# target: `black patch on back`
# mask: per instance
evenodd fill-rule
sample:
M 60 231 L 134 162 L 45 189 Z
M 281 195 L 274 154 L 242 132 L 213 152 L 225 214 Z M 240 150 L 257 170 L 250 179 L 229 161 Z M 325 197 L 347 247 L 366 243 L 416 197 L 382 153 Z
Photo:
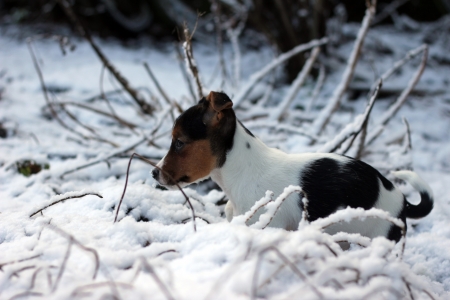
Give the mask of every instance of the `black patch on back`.
M 246 146 L 249 150 L 251 147 L 249 143 L 247 141 Z
M 379 183 L 377 179 L 379 178 L 383 181 L 379 172 L 367 164 L 361 161 L 351 159 L 346 162 L 340 162 L 330 158 L 323 158 L 311 162 L 307 167 L 300 175 L 300 183 L 305 194 L 308 200 L 308 211 L 309 221 L 313 221 L 319 218 L 325 217 L 333 213 L 340 207 L 345 207 L 349 206 L 353 208 L 361 207 L 365 209 L 370 209 L 374 205 L 378 198 L 379 192 Z
M 239 124 L 242 126 L 246 133 L 252 137 L 255 137 L 252 132 L 245 127 L 241 122 L 241 121 L 238 120 Z

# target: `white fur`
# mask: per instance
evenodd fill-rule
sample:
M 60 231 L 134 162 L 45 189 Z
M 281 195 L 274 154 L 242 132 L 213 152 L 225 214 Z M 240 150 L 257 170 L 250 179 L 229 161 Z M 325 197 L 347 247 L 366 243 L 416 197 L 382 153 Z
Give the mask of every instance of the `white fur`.
M 227 155 L 225 164 L 220 168 L 214 169 L 211 173 L 211 177 L 223 190 L 229 198 L 225 211 L 228 221 L 234 216 L 243 214 L 250 209 L 255 202 L 265 195 L 266 189 L 274 192 L 275 197 L 282 193 L 285 187 L 293 184 L 298 186 L 301 172 L 309 162 L 322 158 L 330 158 L 340 162 L 347 162 L 349 158 L 333 154 L 321 153 L 287 154 L 279 150 L 267 147 L 264 143 L 257 138 L 249 135 L 241 125 L 237 123 L 233 147 Z M 341 231 L 352 233 L 360 233 L 368 237 L 387 236 L 391 224 L 385 221 L 374 219 L 368 219 L 364 221 L 355 220 L 349 223 L 336 224 L 326 229 L 331 234 Z M 298 195 L 292 194 L 286 199 L 273 219 L 269 226 L 293 230 L 298 228 L 302 213 L 298 203 Z M 390 191 L 385 189 L 379 179 L 380 195 L 374 207 L 389 211 L 393 216 L 397 216 L 403 206 L 403 194 L 397 189 Z M 257 221 L 262 211 L 261 209 L 248 223 L 253 223 Z M 248 143 L 250 149 L 246 148 Z

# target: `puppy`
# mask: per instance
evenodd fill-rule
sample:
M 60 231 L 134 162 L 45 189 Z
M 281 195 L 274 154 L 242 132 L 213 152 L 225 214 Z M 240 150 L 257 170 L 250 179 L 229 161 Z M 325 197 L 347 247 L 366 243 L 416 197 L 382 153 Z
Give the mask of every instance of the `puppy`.
M 376 170 L 364 162 L 348 157 L 330 153 L 315 153 L 287 154 L 279 150 L 268 147 L 251 133 L 237 118 L 232 108 L 233 103 L 225 93 L 212 92 L 205 98 L 201 99 L 197 105 L 193 106 L 180 115 L 175 122 L 172 133 L 172 142 L 168 153 L 157 165 L 162 171 L 156 168 L 151 172 L 153 176 L 162 186 L 173 187 L 177 184 L 182 187 L 211 177 L 222 189 L 229 199 L 225 209 L 226 216 L 229 221 L 235 216 L 244 214 L 269 190 L 278 196 L 288 185 L 300 185 L 308 201 L 308 221 L 326 217 L 340 209 L 348 207 L 369 209 L 373 207 L 387 211 L 392 216 L 405 221 L 406 218 L 421 218 L 429 214 L 433 207 L 432 189 L 416 173 L 409 171 L 401 171 L 393 173 L 398 177 L 410 183 L 421 194 L 421 202 L 417 206 L 409 203 L 399 189 Z M 325 230 L 331 234 L 338 232 L 358 233 L 371 238 L 381 235 L 397 242 L 401 237 L 401 229 L 384 220 L 369 218 L 363 221 L 355 220 L 349 223 L 335 224 Z M 303 206 L 299 195 L 291 194 L 283 203 L 269 225 L 288 230 L 296 230 L 301 219 Z M 261 214 L 260 210 L 248 223 L 255 223 Z

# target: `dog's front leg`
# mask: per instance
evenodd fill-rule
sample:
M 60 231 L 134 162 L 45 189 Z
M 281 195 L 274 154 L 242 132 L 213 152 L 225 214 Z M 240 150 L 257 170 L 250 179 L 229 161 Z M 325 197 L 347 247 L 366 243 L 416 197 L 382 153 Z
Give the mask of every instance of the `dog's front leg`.
M 233 218 L 234 211 L 232 202 L 229 200 L 226 205 L 225 208 L 225 214 L 228 221 L 228 222 L 232 222 L 231 221 Z

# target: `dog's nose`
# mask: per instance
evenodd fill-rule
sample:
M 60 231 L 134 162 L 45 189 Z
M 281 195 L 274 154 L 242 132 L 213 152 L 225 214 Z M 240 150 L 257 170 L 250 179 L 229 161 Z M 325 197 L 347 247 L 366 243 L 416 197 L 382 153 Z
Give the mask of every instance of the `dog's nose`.
M 155 168 L 152 170 L 152 174 L 153 178 L 157 180 L 159 176 L 160 172 L 159 169 Z

